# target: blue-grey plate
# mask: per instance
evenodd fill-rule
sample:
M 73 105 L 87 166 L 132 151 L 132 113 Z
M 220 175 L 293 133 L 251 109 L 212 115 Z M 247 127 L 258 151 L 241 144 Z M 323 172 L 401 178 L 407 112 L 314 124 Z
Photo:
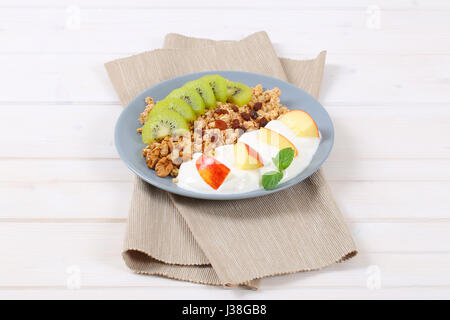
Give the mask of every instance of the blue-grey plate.
M 241 199 L 261 196 L 280 191 L 296 184 L 313 174 L 327 158 L 332 148 L 334 139 L 334 131 L 332 122 L 327 112 L 317 100 L 299 88 L 282 80 L 263 75 L 245 72 L 233 71 L 212 71 L 189 74 L 162 82 L 148 89 L 136 97 L 122 112 L 115 127 L 115 144 L 120 156 L 130 169 L 145 181 L 159 188 L 172 193 L 194 198 L 220 200 Z M 152 97 L 156 102 L 164 98 L 173 90 L 183 85 L 188 81 L 196 79 L 207 74 L 218 74 L 232 81 L 238 81 L 252 87 L 260 83 L 266 90 L 277 86 L 281 91 L 281 103 L 291 109 L 301 109 L 309 113 L 316 122 L 322 137 L 319 147 L 308 167 L 294 178 L 279 185 L 276 189 L 268 191 L 263 189 L 239 194 L 209 194 L 193 192 L 180 188 L 172 181 L 172 177 L 159 178 L 154 171 L 148 168 L 142 155 L 142 150 L 145 146 L 141 139 L 141 135 L 136 132 L 137 128 L 141 126 L 138 120 L 140 113 L 146 108 L 145 97 Z

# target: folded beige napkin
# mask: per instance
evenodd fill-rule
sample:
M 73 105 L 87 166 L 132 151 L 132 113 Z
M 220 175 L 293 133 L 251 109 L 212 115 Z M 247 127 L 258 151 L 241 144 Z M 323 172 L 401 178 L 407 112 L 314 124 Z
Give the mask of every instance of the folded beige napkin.
M 353 241 L 320 170 L 308 179 L 287 190 L 254 199 L 226 201 L 212 201 L 192 199 L 170 194 L 146 183 L 136 177 L 127 228 L 123 257 L 128 267 L 138 273 L 158 275 L 175 279 L 213 285 L 257 287 L 257 279 L 269 276 L 319 269 L 354 256 L 357 252 Z M 183 74 L 213 70 L 240 70 L 268 75 L 290 82 L 317 97 L 322 77 L 326 52 L 321 52 L 316 59 L 301 61 L 278 58 L 266 33 L 259 32 L 239 41 L 217 41 L 190 38 L 173 34 L 166 36 L 165 48 L 106 63 L 107 71 L 123 105 L 127 105 L 137 94 L 160 82 Z

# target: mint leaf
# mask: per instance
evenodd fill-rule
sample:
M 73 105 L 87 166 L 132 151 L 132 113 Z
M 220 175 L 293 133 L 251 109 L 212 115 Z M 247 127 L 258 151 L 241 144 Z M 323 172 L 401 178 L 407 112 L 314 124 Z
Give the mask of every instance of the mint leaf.
M 294 149 L 293 149 L 289 147 L 279 151 L 277 155 L 273 159 L 275 166 L 279 169 L 277 170 L 282 171 L 289 167 L 293 160 L 295 153 Z
M 263 173 L 262 180 L 262 184 L 265 190 L 269 190 L 274 189 L 279 182 L 280 182 L 283 177 L 283 172 L 271 171 L 264 174 Z
M 271 190 L 275 188 L 282 179 L 284 175 L 282 171 L 289 167 L 293 160 L 295 154 L 295 150 L 289 147 L 279 151 L 277 155 L 272 159 L 275 165 L 279 171 L 271 171 L 263 174 L 262 179 L 262 184 L 265 190 Z

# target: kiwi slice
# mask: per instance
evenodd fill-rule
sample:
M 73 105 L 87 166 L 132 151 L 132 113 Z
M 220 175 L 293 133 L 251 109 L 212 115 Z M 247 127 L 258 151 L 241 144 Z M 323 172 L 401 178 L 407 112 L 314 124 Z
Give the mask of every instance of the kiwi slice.
M 196 115 L 194 111 L 190 105 L 182 99 L 176 98 L 166 98 L 158 102 L 152 109 L 149 116 L 149 119 L 161 112 L 163 110 L 172 110 L 180 114 L 184 118 L 188 121 L 193 121 L 196 119 Z
M 213 91 L 215 95 L 216 100 L 222 102 L 226 102 L 227 98 L 227 80 L 219 75 L 207 75 L 199 79 L 205 81 L 209 84 Z
M 178 98 L 183 100 L 189 104 L 197 115 L 201 115 L 204 114 L 205 110 L 205 103 L 201 96 L 200 95 L 195 89 L 184 87 L 173 90 L 168 96 L 169 97 Z
M 251 99 L 252 95 L 252 91 L 250 87 L 249 87 L 244 84 L 237 82 L 228 82 L 227 87 L 227 95 L 228 101 L 237 105 L 241 107 L 247 104 Z
M 216 105 L 216 100 L 215 95 L 210 85 L 206 81 L 199 79 L 197 80 L 192 81 L 185 83 L 184 87 L 195 89 L 200 95 L 203 99 L 207 108 L 214 108 Z
M 187 121 L 178 113 L 172 110 L 165 109 L 167 110 L 162 110 L 147 120 L 142 129 L 142 141 L 147 144 L 148 144 L 155 140 L 171 135 L 180 134 L 187 131 L 189 128 Z

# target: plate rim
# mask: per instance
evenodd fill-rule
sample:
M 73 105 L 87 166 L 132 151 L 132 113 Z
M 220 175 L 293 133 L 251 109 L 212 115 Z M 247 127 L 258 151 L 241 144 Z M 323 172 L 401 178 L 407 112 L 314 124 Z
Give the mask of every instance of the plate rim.
M 273 77 L 262 74 L 242 71 L 230 70 L 215 70 L 213 71 L 206 71 L 186 74 L 163 81 L 146 89 L 129 102 L 123 109 L 116 122 L 114 130 L 114 144 L 120 158 L 134 174 L 143 180 L 159 189 L 182 196 L 196 199 L 209 200 L 232 200 L 256 198 L 278 192 L 293 186 L 308 178 L 319 170 L 323 164 L 328 158 L 334 145 L 334 124 L 328 112 L 318 100 L 302 89 L 286 81 Z M 259 189 L 248 192 L 241 193 L 223 194 L 201 193 L 177 187 L 175 183 L 171 182 L 174 186 L 168 187 L 164 185 L 160 185 L 155 181 L 141 174 L 138 169 L 133 166 L 131 161 L 127 161 L 126 153 L 118 143 L 120 132 L 120 124 L 127 112 L 127 108 L 131 105 L 143 99 L 148 95 L 145 93 L 151 89 L 157 89 L 164 86 L 168 83 L 172 81 L 195 76 L 203 76 L 209 74 L 219 74 L 224 73 L 245 74 L 253 76 L 266 78 L 275 81 L 281 82 L 286 85 L 300 91 L 318 103 L 325 113 L 328 118 L 330 125 L 329 147 L 322 158 L 320 158 L 316 167 L 311 173 L 301 178 L 303 171 L 291 179 L 281 184 L 272 190 Z

